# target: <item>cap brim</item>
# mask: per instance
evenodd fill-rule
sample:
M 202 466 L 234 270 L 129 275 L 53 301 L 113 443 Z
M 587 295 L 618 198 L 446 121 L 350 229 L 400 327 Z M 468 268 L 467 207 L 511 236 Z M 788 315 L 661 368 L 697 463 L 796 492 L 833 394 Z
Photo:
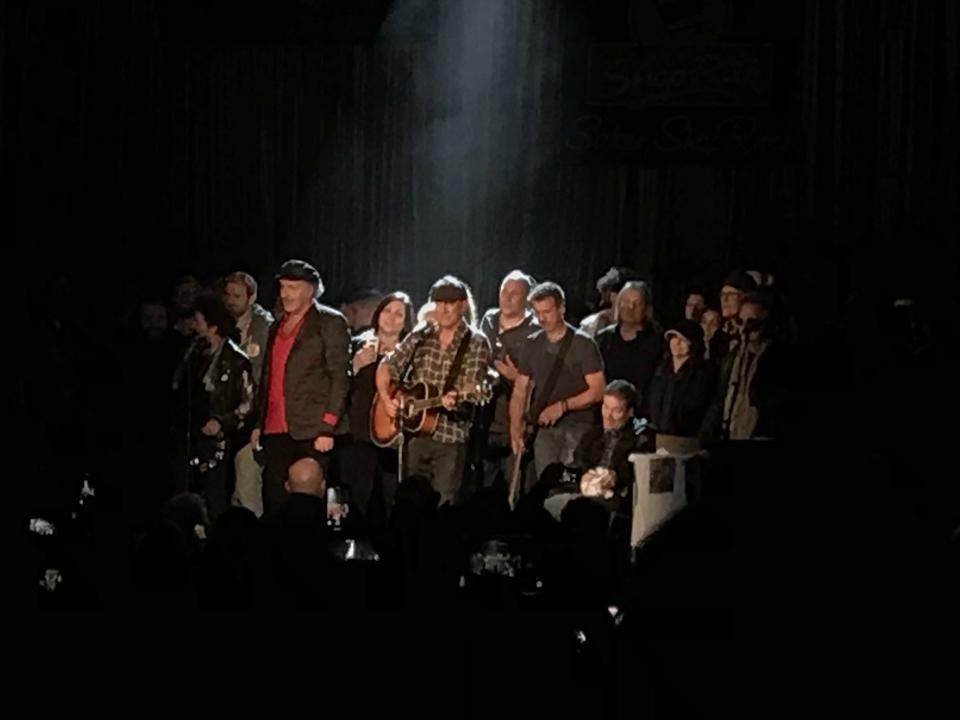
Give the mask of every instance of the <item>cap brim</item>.
M 442 288 L 431 295 L 431 300 L 435 302 L 451 302 L 464 301 L 467 299 L 465 294 L 461 291 L 453 288 Z
M 275 277 L 276 280 L 288 280 L 297 281 L 297 280 L 305 282 L 315 285 L 317 284 L 317 280 L 314 278 L 303 277 L 301 276 L 289 274 L 280 274 Z

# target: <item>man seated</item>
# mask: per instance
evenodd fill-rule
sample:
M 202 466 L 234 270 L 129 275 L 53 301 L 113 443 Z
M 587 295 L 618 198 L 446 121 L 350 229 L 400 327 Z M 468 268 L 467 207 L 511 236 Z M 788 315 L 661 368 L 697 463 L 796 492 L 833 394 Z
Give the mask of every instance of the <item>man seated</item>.
M 558 522 L 566 505 L 572 500 L 583 497 L 601 503 L 613 514 L 628 507 L 633 475 L 629 455 L 636 452 L 652 452 L 655 445 L 655 434 L 647 428 L 646 422 L 635 417 L 634 410 L 637 399 L 637 389 L 626 380 L 614 380 L 605 389 L 601 408 L 602 426 L 585 436 L 576 450 L 575 459 L 579 475 L 579 485 L 574 488 L 560 486 L 553 489 L 543 506 Z

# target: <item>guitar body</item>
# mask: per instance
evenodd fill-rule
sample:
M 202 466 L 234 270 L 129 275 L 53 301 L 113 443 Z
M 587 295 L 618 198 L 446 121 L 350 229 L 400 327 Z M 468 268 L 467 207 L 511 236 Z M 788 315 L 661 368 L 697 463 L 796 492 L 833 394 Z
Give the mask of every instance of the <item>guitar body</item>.
M 435 409 L 418 409 L 419 404 L 433 404 L 440 405 L 439 389 L 424 383 L 415 383 L 409 386 L 401 387 L 392 382 L 390 400 L 397 399 L 401 401 L 401 408 L 396 417 L 391 419 L 387 411 L 387 404 L 378 392 L 374 398 L 370 416 L 371 420 L 370 435 L 374 444 L 380 447 L 394 447 L 403 433 L 419 435 L 430 435 L 436 430 L 440 413 Z
M 534 386 L 533 380 L 529 380 L 524 397 L 523 406 L 524 410 L 523 421 L 524 425 L 523 442 L 523 451 L 515 455 L 508 491 L 508 502 L 511 510 L 515 509 L 519 497 L 523 464 L 523 459 L 532 447 L 537 425 L 530 423 L 530 407 Z
M 395 447 L 400 441 L 403 434 L 426 436 L 432 435 L 437 427 L 442 410 L 443 412 L 440 388 L 420 381 L 407 386 L 401 386 L 391 383 L 389 400 L 396 399 L 401 403 L 396 418 L 391 419 L 388 414 L 386 401 L 377 393 L 374 398 L 370 416 L 370 434 L 372 442 L 379 447 Z M 461 398 L 465 401 L 472 402 L 476 388 L 467 391 Z

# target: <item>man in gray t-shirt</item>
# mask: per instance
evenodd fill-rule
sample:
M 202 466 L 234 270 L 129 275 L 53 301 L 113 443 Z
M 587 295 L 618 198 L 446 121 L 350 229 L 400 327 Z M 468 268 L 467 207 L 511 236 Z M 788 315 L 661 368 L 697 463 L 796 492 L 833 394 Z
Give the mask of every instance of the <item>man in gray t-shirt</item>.
M 511 454 L 509 418 L 509 408 L 513 385 L 517 375 L 520 356 L 529 336 L 539 328 L 528 302 L 528 296 L 533 285 L 532 279 L 522 271 L 514 270 L 502 280 L 498 300 L 498 306 L 487 311 L 480 323 L 479 329 L 487 338 L 492 349 L 492 362 L 498 378 L 493 387 L 494 393 L 490 404 L 484 409 L 481 423 L 477 425 L 482 456 L 484 486 L 491 486 L 498 474 L 509 481 L 514 459 Z
M 583 437 L 597 421 L 596 406 L 602 401 L 605 384 L 602 358 L 596 345 L 590 337 L 567 324 L 564 318 L 565 305 L 563 290 L 554 283 L 547 282 L 537 286 L 530 294 L 530 299 L 542 329 L 530 336 L 521 353 L 518 376 L 514 386 L 510 409 L 511 442 L 515 453 L 522 451 L 524 428 L 523 418 L 524 400 L 530 382 L 535 383 L 531 406 L 531 421 L 539 427 L 534 447 L 534 461 L 537 477 L 548 465 L 558 462 L 572 466 L 575 451 Z M 556 359 L 570 333 L 570 343 L 554 387 L 546 387 Z

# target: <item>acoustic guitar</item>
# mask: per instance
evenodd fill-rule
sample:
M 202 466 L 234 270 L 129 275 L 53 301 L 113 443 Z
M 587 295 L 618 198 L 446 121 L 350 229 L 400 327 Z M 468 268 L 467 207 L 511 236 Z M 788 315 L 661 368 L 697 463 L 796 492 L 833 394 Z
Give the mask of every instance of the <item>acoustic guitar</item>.
M 417 382 L 409 385 L 399 386 L 395 383 L 391 383 L 388 400 L 397 399 L 400 404 L 396 417 L 391 419 L 387 410 L 387 403 L 378 392 L 375 396 L 370 415 L 370 435 L 374 444 L 380 447 L 395 447 L 404 434 L 423 436 L 430 436 L 436 429 L 442 409 L 442 400 L 443 394 L 438 386 L 422 382 Z M 482 386 L 470 385 L 458 394 L 458 402 L 469 402 L 482 405 L 490 395 Z

